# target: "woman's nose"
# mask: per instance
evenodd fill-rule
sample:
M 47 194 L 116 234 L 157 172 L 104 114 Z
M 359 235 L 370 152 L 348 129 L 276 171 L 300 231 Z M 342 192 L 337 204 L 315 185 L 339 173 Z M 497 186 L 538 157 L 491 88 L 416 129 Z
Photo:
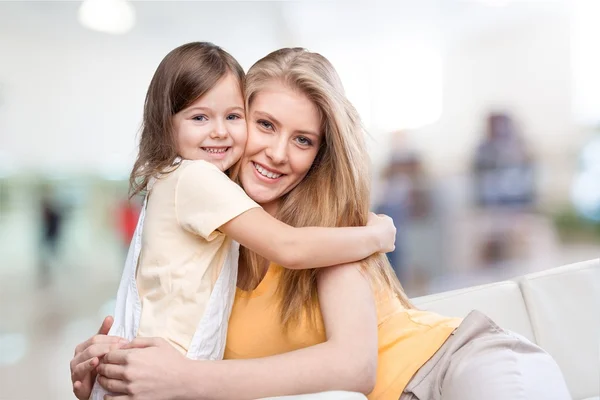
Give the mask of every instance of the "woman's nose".
M 272 160 L 274 164 L 280 164 L 288 162 L 287 144 L 285 140 L 280 136 L 275 138 L 271 142 L 269 146 L 267 147 L 266 152 L 267 156 Z

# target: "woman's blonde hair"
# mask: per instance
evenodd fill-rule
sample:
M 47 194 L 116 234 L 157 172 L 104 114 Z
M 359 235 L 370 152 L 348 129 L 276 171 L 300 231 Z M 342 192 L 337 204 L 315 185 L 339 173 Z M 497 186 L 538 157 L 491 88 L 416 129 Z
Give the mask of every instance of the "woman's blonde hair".
M 276 218 L 294 227 L 315 226 L 335 227 L 350 226 L 364 226 L 367 222 L 370 205 L 370 162 L 364 141 L 365 132 L 356 110 L 346 97 L 339 77 L 331 63 L 321 55 L 301 48 L 284 48 L 271 53 L 254 64 L 246 74 L 246 109 L 249 110 L 253 100 L 265 85 L 274 81 L 278 82 L 305 95 L 315 104 L 321 115 L 323 139 L 315 159 L 305 178 L 294 188 L 282 197 Z M 314 321 L 314 311 L 318 305 L 316 279 L 319 269 L 293 270 L 284 269 L 279 288 L 281 320 L 285 326 L 299 321 L 303 313 L 308 316 L 310 321 Z M 383 291 L 397 296 L 406 308 L 412 307 L 385 255 L 374 254 L 362 262 L 363 271 L 370 279 L 377 292 Z M 248 268 L 246 284 L 251 287 L 255 286 L 263 275 L 259 273 L 266 260 L 246 249 L 242 249 L 241 255 Z

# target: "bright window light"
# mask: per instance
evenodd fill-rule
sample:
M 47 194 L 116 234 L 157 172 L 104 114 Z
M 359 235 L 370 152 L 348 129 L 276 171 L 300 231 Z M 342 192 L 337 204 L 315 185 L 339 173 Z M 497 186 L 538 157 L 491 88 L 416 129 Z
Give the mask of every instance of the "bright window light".
M 78 17 L 81 24 L 87 28 L 97 31 L 112 34 L 123 34 L 129 32 L 135 24 L 135 10 L 131 4 L 125 0 L 85 0 L 82 4 L 79 9 Z
M 372 64 L 373 87 L 372 98 L 372 122 L 378 127 L 387 131 L 393 131 L 401 129 L 416 129 L 436 122 L 442 114 L 443 98 L 443 65 L 441 51 L 437 48 L 427 44 L 411 42 L 404 44 L 379 48 L 379 54 L 374 58 L 377 62 Z

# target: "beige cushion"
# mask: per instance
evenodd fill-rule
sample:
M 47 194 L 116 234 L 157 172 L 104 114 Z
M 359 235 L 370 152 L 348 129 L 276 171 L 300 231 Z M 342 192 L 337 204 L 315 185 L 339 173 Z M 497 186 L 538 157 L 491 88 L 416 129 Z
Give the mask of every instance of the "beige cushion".
M 574 399 L 582 399 L 598 395 L 600 386 L 600 342 L 600 259 L 552 269 L 522 277 L 520 281 L 522 291 L 528 309 L 533 330 L 538 344 L 555 358 L 564 374 Z
M 413 304 L 419 308 L 432 311 L 448 316 L 465 317 L 471 310 L 476 309 L 487 315 L 503 328 L 516 332 L 533 341 L 535 339 L 526 308 L 519 286 L 516 282 L 506 281 L 502 282 L 456 290 L 412 299 Z

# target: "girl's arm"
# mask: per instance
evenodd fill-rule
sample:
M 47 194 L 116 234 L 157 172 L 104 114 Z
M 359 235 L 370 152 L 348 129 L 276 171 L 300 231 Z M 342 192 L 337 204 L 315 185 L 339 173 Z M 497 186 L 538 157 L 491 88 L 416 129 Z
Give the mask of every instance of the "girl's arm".
M 90 396 L 91 392 L 96 376 L 96 368 L 100 362 L 100 358 L 110 351 L 125 345 L 127 341 L 119 337 L 107 335 L 114 321 L 113 317 L 106 317 L 101 326 L 98 333 L 76 347 L 73 358 L 70 363 L 72 386 L 73 392 L 78 399 L 87 400 Z
M 259 207 L 242 189 L 214 166 L 203 161 L 192 161 L 185 164 L 178 181 L 175 194 L 176 214 L 179 224 L 185 229 L 208 240 L 214 238 L 216 230 L 220 230 L 238 242 L 269 260 L 290 269 L 302 269 L 329 266 L 361 260 L 377 252 L 393 251 L 396 231 L 391 218 L 371 215 L 367 227 L 328 228 L 312 227 L 295 228 L 281 222 Z
M 167 394 L 173 398 L 186 399 L 253 399 L 271 396 L 311 393 L 332 390 L 343 390 L 368 393 L 374 388 L 377 365 L 377 324 L 375 304 L 370 284 L 357 263 L 321 270 L 318 280 L 318 293 L 327 336 L 326 342 L 310 347 L 283 354 L 258 359 L 240 360 L 202 361 L 186 359 L 162 339 L 148 338 L 135 339 L 126 349 L 113 351 L 105 357 L 106 364 L 99 366 L 100 383 L 112 391 L 134 395 L 150 400 L 163 398 Z
M 366 227 L 343 227 L 339 228 L 307 227 L 298 228 L 292 227 L 278 220 L 259 207 L 247 211 L 221 226 L 219 230 L 223 232 L 244 246 L 271 261 L 289 269 L 303 269 L 324 267 L 362 260 L 374 253 L 393 251 L 396 233 L 396 229 L 391 218 L 384 215 L 379 216 L 371 213 Z

